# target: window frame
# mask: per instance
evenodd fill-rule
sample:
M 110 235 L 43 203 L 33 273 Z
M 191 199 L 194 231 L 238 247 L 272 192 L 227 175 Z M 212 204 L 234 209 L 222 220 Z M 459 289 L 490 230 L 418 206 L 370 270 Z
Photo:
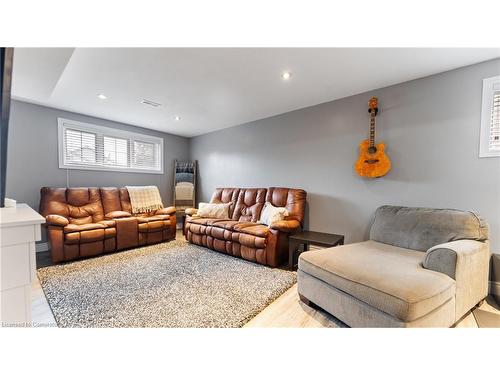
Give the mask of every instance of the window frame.
M 494 94 L 496 91 L 500 91 L 500 75 L 483 79 L 482 104 L 481 115 L 479 149 L 479 158 L 496 157 L 500 157 L 500 150 L 494 151 L 489 150 L 490 130 L 490 125 Z
M 77 121 L 64 118 L 58 118 L 58 151 L 59 169 L 66 169 L 88 170 L 101 171 L 109 171 L 131 173 L 164 174 L 164 142 L 163 138 L 143 134 L 119 129 Z M 127 148 L 128 155 L 127 156 L 128 162 L 126 167 L 108 166 L 104 164 L 96 165 L 74 164 L 66 163 L 66 147 L 64 133 L 66 129 L 93 133 L 97 133 L 104 136 L 100 137 L 96 134 L 96 143 L 95 147 L 96 153 L 99 147 L 98 143 L 100 138 L 102 139 L 106 136 L 130 140 L 132 144 L 134 140 L 151 143 L 158 145 L 157 157 L 159 164 L 157 169 L 134 168 L 131 161 L 133 157 L 133 147 L 129 144 Z

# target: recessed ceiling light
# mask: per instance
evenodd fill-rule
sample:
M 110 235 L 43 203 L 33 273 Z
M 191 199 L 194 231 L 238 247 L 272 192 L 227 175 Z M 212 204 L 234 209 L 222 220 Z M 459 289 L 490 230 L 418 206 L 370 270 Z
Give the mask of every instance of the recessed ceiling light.
M 281 76 L 283 80 L 288 80 L 290 79 L 292 75 L 291 72 L 285 71 L 287 72 L 283 72 Z
M 177 116 L 174 117 L 175 122 L 176 121 L 180 121 L 181 119 L 181 117 L 177 115 Z
M 101 93 L 97 95 L 98 98 L 103 100 L 108 98 L 107 97 L 107 96 Z
M 159 103 L 146 99 L 142 99 L 141 102 L 141 104 L 149 105 L 154 107 L 158 107 L 161 106 L 161 103 Z

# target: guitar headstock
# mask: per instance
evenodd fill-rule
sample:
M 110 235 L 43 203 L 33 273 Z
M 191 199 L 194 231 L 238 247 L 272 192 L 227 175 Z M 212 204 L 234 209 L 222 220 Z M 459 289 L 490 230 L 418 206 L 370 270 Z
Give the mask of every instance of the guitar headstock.
M 370 113 L 373 111 L 374 111 L 376 115 L 378 111 L 378 98 L 374 96 L 369 100 L 368 104 L 369 108 L 368 112 Z

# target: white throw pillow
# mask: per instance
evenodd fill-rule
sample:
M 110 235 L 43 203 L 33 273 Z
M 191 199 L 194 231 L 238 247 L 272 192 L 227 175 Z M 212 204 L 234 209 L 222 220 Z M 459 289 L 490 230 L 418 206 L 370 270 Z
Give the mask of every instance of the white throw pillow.
M 283 207 L 275 207 L 270 202 L 266 202 L 262 211 L 259 222 L 260 224 L 264 224 L 270 226 L 277 221 L 284 220 L 285 217 L 289 215 L 287 209 Z
M 229 219 L 229 207 L 231 203 L 199 203 L 199 207 L 198 210 L 197 215 L 203 218 L 212 218 L 225 219 Z

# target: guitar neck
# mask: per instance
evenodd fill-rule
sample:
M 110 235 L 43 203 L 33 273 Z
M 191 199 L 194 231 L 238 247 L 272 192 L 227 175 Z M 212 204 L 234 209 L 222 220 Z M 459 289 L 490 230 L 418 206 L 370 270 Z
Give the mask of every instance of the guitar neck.
M 370 134 L 369 139 L 370 147 L 374 147 L 375 143 L 375 121 L 376 111 L 374 110 L 373 109 L 370 113 Z

